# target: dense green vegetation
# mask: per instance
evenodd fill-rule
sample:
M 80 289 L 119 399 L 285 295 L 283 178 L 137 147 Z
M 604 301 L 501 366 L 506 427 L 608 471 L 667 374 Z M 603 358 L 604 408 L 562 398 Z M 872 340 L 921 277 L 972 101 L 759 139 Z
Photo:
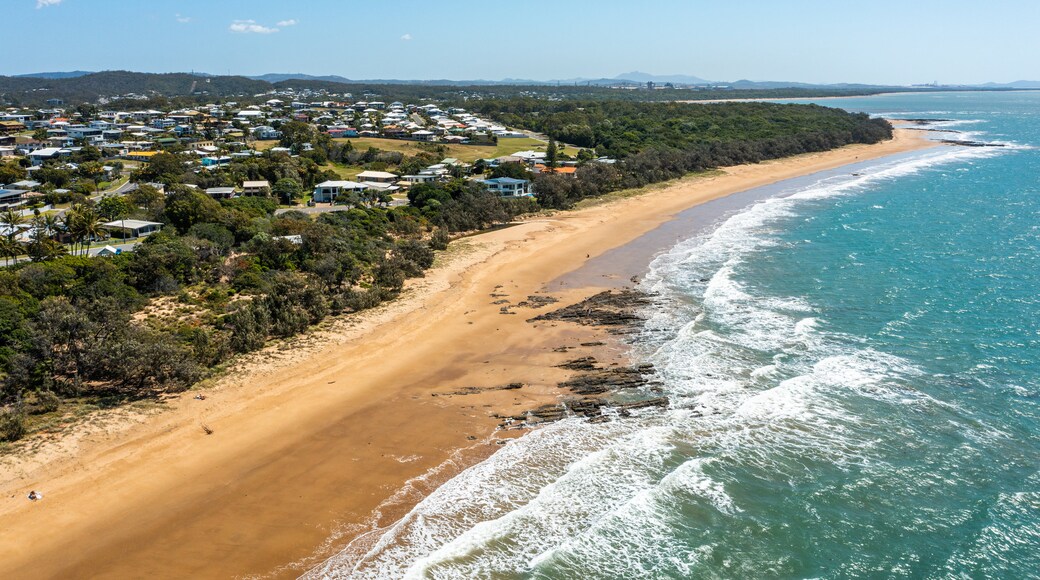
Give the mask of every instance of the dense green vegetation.
M 588 163 L 578 168 L 576 179 L 549 174 L 540 175 L 535 184 L 539 203 L 545 207 L 564 208 L 583 198 L 671 179 L 693 172 L 831 149 L 853 143 L 874 143 L 891 138 L 893 130 L 887 121 L 815 105 L 789 105 L 753 102 L 704 104 L 663 103 L 635 103 L 615 101 L 549 101 L 530 99 L 478 102 L 475 109 L 506 124 L 545 133 L 552 138 L 619 160 L 615 165 Z
M 320 214 L 316 219 L 295 211 L 276 216 L 274 198 L 237 198 L 219 202 L 188 188 L 176 185 L 166 197 L 146 184 L 129 196 L 132 215 L 168 223 L 163 232 L 150 236 L 133 251 L 109 258 L 91 258 L 60 251 L 0 270 L 0 441 L 17 439 L 24 434 L 26 417 L 56 411 L 64 401 L 130 400 L 190 386 L 234 354 L 260 349 L 271 337 L 290 337 L 331 315 L 359 311 L 396 296 L 407 278 L 419 276 L 433 264 L 434 248 L 444 249 L 450 232 L 486 228 L 532 209 L 531 205 L 503 200 L 470 183 L 460 182 L 428 187 L 429 198 L 416 206 L 388 209 L 362 204 L 342 212 Z M 83 205 L 70 212 L 96 224 L 98 209 Z

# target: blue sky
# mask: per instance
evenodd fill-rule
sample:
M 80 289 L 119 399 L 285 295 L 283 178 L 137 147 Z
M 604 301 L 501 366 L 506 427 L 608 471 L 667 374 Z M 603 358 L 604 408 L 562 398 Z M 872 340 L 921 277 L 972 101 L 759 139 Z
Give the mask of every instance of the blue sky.
M 935 81 L 954 83 L 1040 79 L 1040 3 L 1035 0 L 684 0 L 515 2 L 455 0 L 297 0 L 4 0 L 0 13 L 4 14 L 6 55 L 0 64 L 0 74 L 69 70 L 198 71 L 249 75 L 276 72 L 342 75 L 349 78 L 466 79 L 609 77 L 635 70 L 659 74 L 689 74 L 712 80 L 771 80 L 908 84 Z

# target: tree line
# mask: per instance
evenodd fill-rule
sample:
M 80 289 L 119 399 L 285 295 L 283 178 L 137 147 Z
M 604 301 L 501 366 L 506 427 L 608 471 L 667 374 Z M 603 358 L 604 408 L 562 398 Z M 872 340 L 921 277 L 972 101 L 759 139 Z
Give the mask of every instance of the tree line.
M 792 105 L 768 103 L 727 103 L 705 104 L 673 103 L 633 103 L 613 101 L 549 101 L 525 98 L 478 103 L 477 110 L 506 124 L 544 133 L 556 140 L 584 148 L 581 156 L 587 160 L 597 155 L 610 157 L 615 163 L 586 162 L 578 168 L 575 180 L 546 172 L 535 178 L 535 192 L 542 207 L 565 208 L 584 198 L 677 178 L 689 173 L 831 149 L 854 143 L 872 144 L 892 138 L 892 127 L 886 120 L 815 105 Z

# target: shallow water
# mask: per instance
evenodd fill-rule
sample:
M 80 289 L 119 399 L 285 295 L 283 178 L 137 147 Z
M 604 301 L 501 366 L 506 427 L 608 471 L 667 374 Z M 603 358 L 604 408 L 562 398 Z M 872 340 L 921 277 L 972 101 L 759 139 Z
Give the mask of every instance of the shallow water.
M 657 367 L 673 407 L 601 425 L 570 419 L 536 430 L 456 477 L 424 500 L 364 555 L 348 551 L 309 573 L 315 577 L 570 578 L 924 577 L 929 578 L 1035 578 L 1040 564 L 1040 154 L 1040 93 L 948 93 L 828 100 L 827 105 L 903 117 L 942 117 L 959 138 L 1007 142 L 1006 148 L 953 148 L 901 157 L 828 174 L 747 195 L 748 208 L 727 207 L 714 224 L 690 225 L 687 235 L 653 260 L 642 286 L 658 295 L 634 352 Z

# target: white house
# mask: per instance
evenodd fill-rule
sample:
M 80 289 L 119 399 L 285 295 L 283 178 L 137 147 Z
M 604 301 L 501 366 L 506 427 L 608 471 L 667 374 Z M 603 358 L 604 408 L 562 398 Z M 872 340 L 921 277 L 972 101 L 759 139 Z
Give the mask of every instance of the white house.
M 327 181 L 317 184 L 313 192 L 313 201 L 320 203 L 325 202 L 335 202 L 340 195 L 354 191 L 358 192 L 362 192 L 368 189 L 367 185 L 353 181 Z
M 397 180 L 398 175 L 390 172 L 366 170 L 358 174 L 357 179 L 364 182 L 383 183 L 391 183 Z
M 122 239 L 142 237 L 149 235 L 160 230 L 164 224 L 157 222 L 153 222 L 138 220 L 127 219 L 109 222 L 102 225 L 114 236 Z
M 271 191 L 270 184 L 267 180 L 258 180 L 254 181 L 243 181 L 242 186 L 243 194 L 248 195 L 263 196 L 270 195 Z
M 33 164 L 37 166 L 42 165 L 47 160 L 57 158 L 61 152 L 61 148 L 53 147 L 46 148 L 40 149 L 31 152 L 28 156 Z
M 501 197 L 522 197 L 531 195 L 530 188 L 530 182 L 527 180 L 504 177 L 488 179 L 483 182 L 489 190 L 497 194 Z
M 430 183 L 435 182 L 438 178 L 438 176 L 431 173 L 432 174 L 407 175 L 403 176 L 402 180 L 411 184 L 424 183 Z

